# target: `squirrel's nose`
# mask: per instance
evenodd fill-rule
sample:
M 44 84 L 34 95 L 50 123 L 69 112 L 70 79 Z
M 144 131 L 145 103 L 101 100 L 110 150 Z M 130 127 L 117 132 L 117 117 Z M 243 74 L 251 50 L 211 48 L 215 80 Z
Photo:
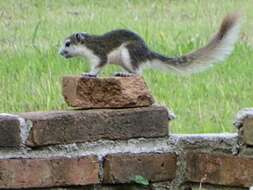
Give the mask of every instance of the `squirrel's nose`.
M 60 55 L 64 56 L 62 55 L 64 55 L 64 51 L 60 51 Z
M 63 56 L 67 54 L 68 52 L 65 50 L 61 50 L 60 49 L 59 54 Z

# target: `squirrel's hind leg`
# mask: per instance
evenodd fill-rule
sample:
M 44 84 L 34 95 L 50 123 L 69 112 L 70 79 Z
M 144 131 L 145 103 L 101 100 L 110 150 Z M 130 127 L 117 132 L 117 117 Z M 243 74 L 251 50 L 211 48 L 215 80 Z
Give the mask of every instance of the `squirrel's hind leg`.
M 127 47 L 123 47 L 121 51 L 121 62 L 120 66 L 127 72 L 120 72 L 114 73 L 114 76 L 121 77 L 128 77 L 138 75 L 142 74 L 141 73 L 141 69 L 140 69 L 138 64 L 134 63 L 134 59 L 132 59 L 132 56 L 134 55 L 131 55 Z

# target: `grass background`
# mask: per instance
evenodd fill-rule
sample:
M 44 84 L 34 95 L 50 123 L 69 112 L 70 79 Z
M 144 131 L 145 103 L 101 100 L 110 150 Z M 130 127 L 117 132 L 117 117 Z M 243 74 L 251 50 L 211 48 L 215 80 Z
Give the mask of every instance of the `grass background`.
M 62 75 L 79 74 L 88 70 L 88 65 L 85 60 L 80 58 L 65 60 L 56 53 L 63 39 L 72 32 L 83 31 L 95 34 L 101 34 L 113 29 L 124 28 L 132 30 L 140 34 L 151 48 L 165 55 L 176 56 L 188 52 L 205 44 L 217 29 L 224 15 L 235 10 L 240 10 L 244 15 L 241 36 L 231 57 L 222 64 L 216 66 L 205 72 L 184 77 L 158 71 L 146 70 L 144 76 L 157 101 L 161 104 L 167 106 L 176 113 L 177 119 L 172 122 L 172 131 L 178 133 L 233 132 L 232 122 L 235 114 L 240 108 L 253 106 L 252 80 L 253 76 L 253 0 L 158 0 L 36 0 L 0 0 L 0 112 L 21 112 L 30 111 L 68 109 L 61 95 L 61 79 Z M 109 75 L 119 69 L 115 66 L 109 66 L 103 71 L 103 75 Z

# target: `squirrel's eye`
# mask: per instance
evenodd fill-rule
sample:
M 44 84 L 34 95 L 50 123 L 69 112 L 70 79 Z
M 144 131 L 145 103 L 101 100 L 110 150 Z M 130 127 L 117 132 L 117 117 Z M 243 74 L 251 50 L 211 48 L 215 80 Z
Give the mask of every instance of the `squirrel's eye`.
M 65 46 L 68 47 L 70 46 L 70 42 L 69 41 L 65 43 Z

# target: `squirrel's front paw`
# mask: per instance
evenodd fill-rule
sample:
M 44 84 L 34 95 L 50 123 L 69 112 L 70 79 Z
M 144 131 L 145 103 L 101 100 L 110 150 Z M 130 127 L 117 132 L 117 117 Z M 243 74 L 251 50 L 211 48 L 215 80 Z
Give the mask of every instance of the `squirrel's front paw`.
M 97 75 L 88 73 L 83 73 L 82 72 L 81 77 L 89 78 L 93 78 L 97 77 Z

